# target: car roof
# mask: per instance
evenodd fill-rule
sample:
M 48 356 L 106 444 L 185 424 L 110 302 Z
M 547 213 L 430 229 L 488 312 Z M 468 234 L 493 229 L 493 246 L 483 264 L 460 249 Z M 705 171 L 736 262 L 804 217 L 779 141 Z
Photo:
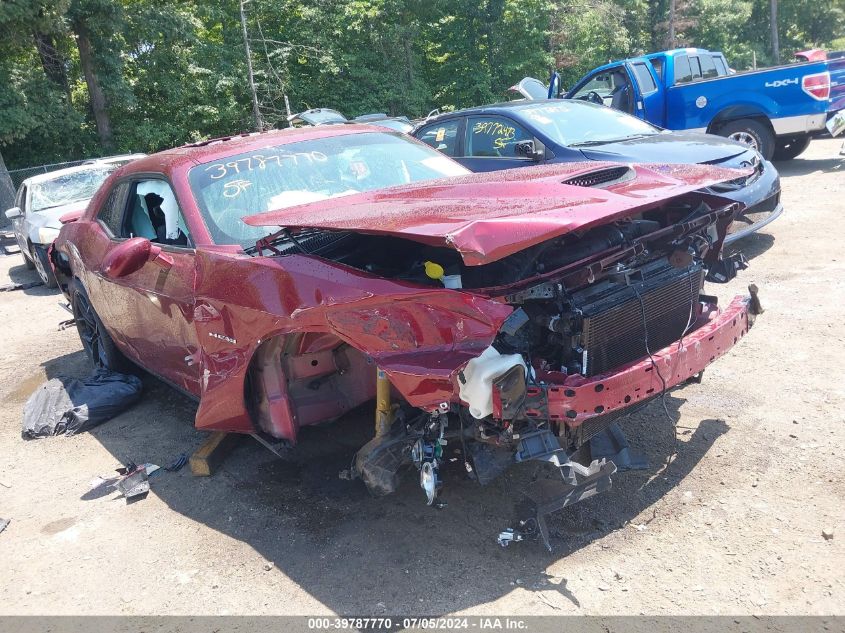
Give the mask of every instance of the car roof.
M 678 48 L 625 58 L 613 61 L 598 67 L 590 71 L 590 74 L 612 68 L 622 63 L 638 61 L 651 60 L 661 57 L 673 57 L 679 55 L 694 55 L 709 54 L 714 55 L 720 53 L 700 48 L 689 47 L 687 48 Z
M 112 164 L 116 162 L 135 160 L 147 156 L 145 153 L 133 153 L 131 154 L 123 154 L 103 157 L 90 160 L 89 163 L 101 163 Z
M 373 133 L 377 131 L 372 125 L 356 124 L 330 125 L 312 126 L 246 133 L 191 143 L 149 155 L 134 161 L 121 168 L 121 174 L 149 172 L 169 172 L 186 165 L 194 165 L 254 150 L 308 140 L 361 133 Z
M 702 48 L 688 47 L 686 48 L 676 48 L 665 51 L 652 53 L 645 55 L 646 58 L 651 59 L 656 57 L 665 56 L 690 55 L 711 54 L 718 54 L 718 51 L 712 51 Z

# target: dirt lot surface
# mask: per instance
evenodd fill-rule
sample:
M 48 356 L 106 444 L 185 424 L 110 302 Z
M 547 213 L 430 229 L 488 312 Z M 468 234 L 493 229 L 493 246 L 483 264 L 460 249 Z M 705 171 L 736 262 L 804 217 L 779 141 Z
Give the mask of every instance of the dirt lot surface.
M 0 366 L 0 515 L 12 521 L 0 537 L 0 614 L 485 614 L 845 614 L 845 334 L 840 313 L 845 305 L 845 254 L 842 231 L 845 208 L 845 162 L 837 156 L 841 141 L 815 141 L 803 157 L 781 166 L 786 215 L 742 244 L 752 267 L 728 285 L 707 287 L 724 301 L 757 282 L 766 311 L 747 337 L 706 372 L 704 382 L 674 390 L 665 400 L 671 414 L 678 417 L 677 438 L 658 401 L 624 423 L 631 443 L 647 452 L 652 469 L 615 477 L 613 490 L 554 517 L 553 554 L 531 542 L 500 549 L 494 537 L 514 519 L 519 494 L 536 467 L 516 468 L 489 488 L 479 488 L 453 467 L 446 474 L 446 509 L 429 509 L 412 477 L 394 497 L 371 499 L 360 484 L 337 477 L 372 426 L 368 409 L 331 426 L 306 430 L 300 452 L 283 462 L 248 437 L 214 477 L 194 479 L 188 470 L 153 475 L 151 495 L 137 503 L 89 493 L 89 481 L 129 460 L 167 465 L 181 452 L 193 452 L 205 438 L 192 427 L 195 404 L 148 376 L 142 403 L 86 435 L 25 442 L 20 437 L 22 403 L 47 376 L 86 374 L 88 369 L 75 329 L 57 331 L 58 322 L 69 317 L 58 305 L 61 295 L 42 288 L 0 294 L 0 316 L 6 331 Z M 16 255 L 0 257 L 0 283 L 35 279 Z M 678 451 L 667 471 L 664 463 Z

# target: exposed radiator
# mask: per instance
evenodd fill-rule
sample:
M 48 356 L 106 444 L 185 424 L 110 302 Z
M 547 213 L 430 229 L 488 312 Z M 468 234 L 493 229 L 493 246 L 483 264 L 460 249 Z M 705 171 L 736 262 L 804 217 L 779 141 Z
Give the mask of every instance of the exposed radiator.
M 593 376 L 647 356 L 643 318 L 644 305 L 649 349 L 654 352 L 678 340 L 687 326 L 691 309 L 695 308 L 703 280 L 703 271 L 700 264 L 694 264 L 684 270 L 664 264 L 643 269 L 644 279 L 626 284 L 605 282 L 602 286 L 591 290 L 585 302 L 577 301 L 582 313 L 582 373 L 587 376 Z M 642 299 L 642 306 L 637 297 L 637 291 Z

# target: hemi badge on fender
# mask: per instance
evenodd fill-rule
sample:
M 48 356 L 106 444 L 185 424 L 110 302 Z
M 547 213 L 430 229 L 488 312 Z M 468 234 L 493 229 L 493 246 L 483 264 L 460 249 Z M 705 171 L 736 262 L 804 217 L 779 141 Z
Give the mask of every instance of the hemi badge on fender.
M 236 339 L 214 332 L 210 332 L 208 335 L 214 338 L 225 341 L 232 344 L 236 344 L 237 343 Z

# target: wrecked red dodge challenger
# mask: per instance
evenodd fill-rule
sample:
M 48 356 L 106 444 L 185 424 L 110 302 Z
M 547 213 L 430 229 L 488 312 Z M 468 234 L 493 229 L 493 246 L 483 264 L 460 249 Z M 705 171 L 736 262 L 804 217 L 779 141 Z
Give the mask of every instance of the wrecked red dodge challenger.
M 516 461 L 543 460 L 560 470 L 561 479 L 537 497 L 539 516 L 607 489 L 615 469 L 634 466 L 617 423 L 623 415 L 700 373 L 746 333 L 760 309 L 755 292 L 719 309 L 715 298 L 701 293 L 704 278 L 719 262 L 724 232 L 738 210 L 735 204 L 700 190 L 737 177 L 736 171 L 696 165 L 569 164 L 472 175 L 444 155 L 407 137 L 369 126 L 347 125 L 277 131 L 195 143 L 135 161 L 111 175 L 80 219 L 66 224 L 56 242 L 52 262 L 71 305 L 83 345 L 94 362 L 117 369 L 130 360 L 199 400 L 196 428 L 246 433 L 295 445 L 300 427 L 332 420 L 376 396 L 380 417 L 373 439 L 357 453 L 354 471 L 376 495 L 396 489 L 400 467 L 414 464 L 430 505 L 441 487 L 438 470 L 447 441 L 459 441 L 471 476 L 484 485 Z

